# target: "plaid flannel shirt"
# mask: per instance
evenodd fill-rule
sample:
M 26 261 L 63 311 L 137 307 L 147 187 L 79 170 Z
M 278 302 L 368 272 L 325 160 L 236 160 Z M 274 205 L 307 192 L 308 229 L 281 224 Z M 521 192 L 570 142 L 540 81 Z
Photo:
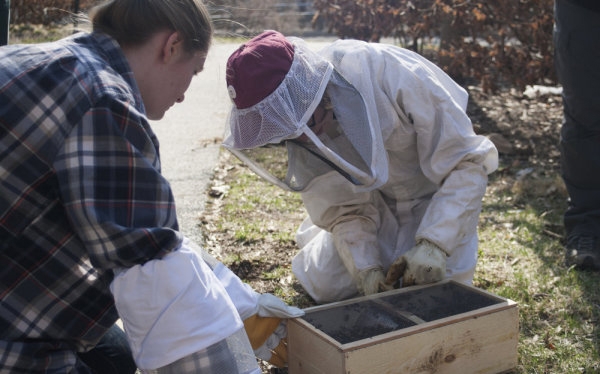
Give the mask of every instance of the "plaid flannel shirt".
M 117 43 L 106 35 L 81 33 L 56 42 L 36 45 L 11 45 L 0 48 L 0 371 L 62 370 L 72 364 L 75 351 L 91 349 L 118 317 L 109 288 L 115 267 L 129 267 L 163 255 L 177 247 L 182 239 L 178 231 L 174 201 L 169 184 L 161 175 L 157 140 L 148 123 L 140 94 L 128 64 Z

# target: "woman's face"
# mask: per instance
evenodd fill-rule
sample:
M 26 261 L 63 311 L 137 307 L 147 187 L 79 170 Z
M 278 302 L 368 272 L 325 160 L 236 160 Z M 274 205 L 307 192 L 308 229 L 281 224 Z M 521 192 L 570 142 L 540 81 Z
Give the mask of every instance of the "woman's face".
M 157 73 L 151 90 L 147 90 L 144 96 L 144 102 L 148 118 L 152 120 L 158 120 L 162 118 L 167 110 L 176 103 L 181 103 L 185 98 L 184 94 L 188 89 L 193 77 L 203 70 L 206 57 L 206 52 L 196 52 L 190 58 L 190 55 L 182 55 L 180 59 L 173 64 L 165 65 L 163 71 Z

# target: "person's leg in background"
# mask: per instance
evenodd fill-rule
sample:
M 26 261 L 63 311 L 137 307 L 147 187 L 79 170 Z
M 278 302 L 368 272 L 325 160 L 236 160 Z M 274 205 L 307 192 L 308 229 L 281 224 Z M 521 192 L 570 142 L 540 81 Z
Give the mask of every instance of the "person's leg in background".
M 103 337 L 98 344 L 94 348 L 87 352 L 78 354 L 79 358 L 95 373 L 100 374 L 132 374 L 136 372 L 137 368 L 124 332 L 116 323 Z
M 10 0 L 0 0 L 0 46 L 6 45 L 8 44 L 9 36 L 10 11 Z
M 569 204 L 564 216 L 564 223 L 567 240 L 566 245 L 566 263 L 583 269 L 600 270 L 600 37 L 600 9 L 596 11 L 572 3 L 580 1 L 555 0 L 555 27 L 554 31 L 555 65 L 559 80 L 563 87 L 564 118 L 561 130 L 560 146 L 562 175 L 569 194 Z M 598 5 L 590 5 L 599 8 Z

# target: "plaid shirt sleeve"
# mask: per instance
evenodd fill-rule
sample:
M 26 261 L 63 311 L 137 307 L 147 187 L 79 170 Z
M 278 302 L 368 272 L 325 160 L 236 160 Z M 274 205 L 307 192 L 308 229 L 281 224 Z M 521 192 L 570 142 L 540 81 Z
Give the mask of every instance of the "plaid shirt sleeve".
M 65 139 L 61 152 L 57 155 L 54 164 L 58 180 L 60 195 L 75 231 L 86 247 L 94 265 L 100 268 L 127 267 L 144 262 L 173 248 L 173 229 L 177 228 L 173 196 L 169 184 L 159 172 L 158 148 L 147 121 L 132 105 L 109 96 L 103 96 L 83 116 L 80 124 L 74 127 Z

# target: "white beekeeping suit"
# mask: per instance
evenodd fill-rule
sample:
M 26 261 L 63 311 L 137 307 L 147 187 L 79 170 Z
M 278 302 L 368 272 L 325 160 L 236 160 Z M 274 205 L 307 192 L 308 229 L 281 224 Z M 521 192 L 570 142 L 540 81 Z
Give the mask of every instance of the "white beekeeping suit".
M 243 88 L 259 68 L 255 67 L 248 71 L 240 67 L 241 56 L 233 54 L 228 65 L 228 84 L 235 104 L 230 117 L 230 134 L 223 143 L 256 171 L 274 182 L 300 192 L 309 216 L 298 230 L 297 241 L 301 249 L 292 263 L 294 273 L 308 293 L 318 302 L 328 302 L 377 291 L 377 284 L 390 286 L 396 280 L 394 275 L 404 275 L 404 284 L 426 283 L 446 277 L 468 283 L 472 281 L 477 259 L 477 225 L 488 174 L 497 168 L 497 150 L 487 138 L 476 135 L 466 114 L 467 94 L 440 69 L 416 53 L 389 45 L 341 39 L 317 53 L 312 53 L 301 39 L 285 38 L 293 47 L 293 61 L 275 89 L 257 102 L 241 108 L 239 97 L 244 97 Z M 310 119 L 324 95 L 330 100 L 336 127 L 344 135 L 342 143 L 310 129 Z M 286 176 L 270 175 L 255 158 L 259 148 L 276 148 L 284 140 L 286 145 L 288 160 Z M 267 58 L 277 54 L 275 46 L 260 40 L 251 46 Z M 326 86 L 322 91 L 311 87 L 301 94 L 294 93 L 299 85 L 294 81 L 315 82 L 314 86 Z M 271 127 L 279 128 L 282 132 L 267 138 L 254 136 Z M 247 117 L 260 118 L 258 125 L 248 126 Z M 302 137 L 310 139 L 310 146 L 298 146 Z M 274 118 L 269 113 L 279 110 L 285 114 Z M 356 149 L 357 157 L 340 149 Z M 333 161 L 316 166 L 323 157 Z M 299 104 L 308 95 L 310 104 Z M 347 165 L 335 158 L 350 160 Z M 288 106 L 283 110 L 280 102 L 286 102 Z M 301 176 L 307 180 L 297 184 Z M 315 151 L 302 153 L 305 148 Z

